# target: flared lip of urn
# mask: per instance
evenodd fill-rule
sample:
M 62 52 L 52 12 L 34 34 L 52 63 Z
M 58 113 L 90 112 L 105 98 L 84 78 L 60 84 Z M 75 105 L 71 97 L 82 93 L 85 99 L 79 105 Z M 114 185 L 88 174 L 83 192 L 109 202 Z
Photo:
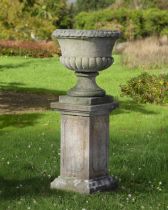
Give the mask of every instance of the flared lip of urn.
M 116 39 L 120 37 L 121 33 L 119 31 L 103 30 L 84 30 L 68 29 L 59 29 L 55 30 L 52 34 L 52 38 L 54 39 L 55 38 L 62 38 L 60 39 L 65 38 L 66 40 L 66 38 L 70 39 L 70 38 L 74 39 L 72 38 L 114 38 Z

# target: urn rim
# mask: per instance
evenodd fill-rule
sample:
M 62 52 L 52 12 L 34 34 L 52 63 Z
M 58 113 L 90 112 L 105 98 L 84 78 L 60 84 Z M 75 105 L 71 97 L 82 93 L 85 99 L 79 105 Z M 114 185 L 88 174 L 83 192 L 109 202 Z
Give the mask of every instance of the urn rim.
M 73 38 L 71 39 L 76 38 L 117 38 L 115 39 L 119 38 L 121 33 L 119 31 L 105 30 L 85 30 L 69 29 L 57 29 L 52 33 L 52 37 L 55 38 L 70 38 L 68 39 Z

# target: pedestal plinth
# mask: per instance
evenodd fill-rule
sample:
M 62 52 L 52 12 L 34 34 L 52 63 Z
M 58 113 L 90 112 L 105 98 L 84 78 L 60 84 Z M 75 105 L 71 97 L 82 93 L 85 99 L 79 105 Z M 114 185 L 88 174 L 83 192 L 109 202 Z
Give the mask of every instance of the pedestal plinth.
M 51 107 L 61 112 L 61 163 L 60 176 L 54 180 L 51 184 L 51 189 L 58 189 L 74 191 L 82 193 L 92 193 L 97 191 L 112 190 L 116 188 L 117 184 L 113 177 L 108 176 L 108 166 L 109 122 L 109 113 L 116 107 L 116 103 L 111 101 L 111 103 L 107 96 L 104 104 L 99 97 L 97 100 L 99 104 L 95 103 L 97 98 L 94 98 L 94 105 L 90 105 L 93 101 L 86 98 L 85 103 L 82 98 L 82 101 L 85 105 L 80 104 L 80 100 L 76 100 L 76 104 L 68 103 L 67 102 L 68 100 L 65 95 L 65 98 L 60 98 L 60 102 L 52 103 Z M 66 103 L 63 103 L 64 100 Z

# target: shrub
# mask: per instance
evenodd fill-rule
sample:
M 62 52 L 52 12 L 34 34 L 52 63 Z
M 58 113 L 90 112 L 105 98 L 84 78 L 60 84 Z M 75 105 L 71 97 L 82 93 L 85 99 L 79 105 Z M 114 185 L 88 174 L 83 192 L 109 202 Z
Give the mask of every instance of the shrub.
M 139 103 L 157 103 L 155 104 L 163 103 L 167 103 L 168 101 L 168 75 L 161 75 L 157 76 L 155 75 L 151 75 L 147 73 L 144 73 L 140 75 L 136 77 L 135 77 L 128 81 L 126 85 L 121 85 L 121 89 L 122 95 L 124 95 L 132 97 L 133 99 L 134 100 Z
M 11 40 L 5 41 L 7 40 L 1 40 L 0 43 L 0 55 L 17 55 L 22 56 L 24 55 L 34 57 L 51 57 L 55 54 L 60 54 L 60 50 L 58 46 L 54 42 L 50 41 L 49 42 L 43 41 L 15 41 Z
M 130 68 L 150 69 L 161 68 L 167 66 L 168 66 L 168 43 L 167 45 L 165 41 L 164 43 L 166 44 L 161 44 L 161 39 L 159 39 L 155 37 L 152 37 L 141 40 L 133 41 L 128 43 L 124 50 L 122 54 L 122 63 Z
M 168 38 L 168 27 L 167 27 L 163 29 L 161 33 L 162 36 L 165 36 L 165 34 Z

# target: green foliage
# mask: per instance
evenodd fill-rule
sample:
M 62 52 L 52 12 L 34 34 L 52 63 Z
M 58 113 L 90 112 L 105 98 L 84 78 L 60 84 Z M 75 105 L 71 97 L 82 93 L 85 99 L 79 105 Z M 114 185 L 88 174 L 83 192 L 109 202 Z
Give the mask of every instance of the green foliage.
M 27 40 L 32 39 L 31 33 L 35 39 L 50 39 L 51 33 L 56 27 L 63 28 L 71 27 L 72 23 L 72 19 L 69 13 L 69 9 L 68 8 L 65 0 L 51 0 L 47 1 L 43 0 L 0 0 L 0 8 L 4 8 L 0 12 L 0 39 L 16 39 L 14 40 L 20 39 Z
M 123 2 L 124 6 L 128 8 L 141 9 L 156 8 L 162 9 L 166 9 L 166 7 L 168 4 L 167 5 L 167 0 L 117 0 L 114 2 Z
M 163 29 L 161 33 L 162 36 L 166 35 L 168 38 L 168 27 L 167 27 Z
M 168 12 L 165 10 L 154 9 L 140 10 L 132 10 L 127 8 L 123 8 L 117 9 L 108 8 L 108 9 L 101 10 L 94 12 L 83 12 L 77 15 L 75 19 L 75 27 L 81 29 L 106 29 L 115 30 L 113 29 L 120 30 L 122 33 L 122 38 L 125 40 L 131 40 L 136 38 L 145 37 L 151 35 L 160 35 L 163 30 L 167 27 L 168 19 Z
M 164 9 L 164 10 L 168 9 L 168 1 L 166 0 L 84 0 L 86 1 L 81 0 L 77 0 L 76 4 L 75 4 L 77 11 L 77 12 L 86 11 L 94 11 L 100 9 L 106 8 L 106 7 L 110 6 L 113 8 L 117 9 L 122 7 L 126 8 L 135 9 L 144 9 L 155 8 Z
M 150 10 L 145 10 L 143 13 L 144 25 L 143 23 L 142 35 L 149 35 L 154 34 L 159 35 L 166 26 L 167 28 L 168 20 L 168 12 L 166 10 L 152 9 L 148 9 Z
M 84 0 L 86 1 L 81 0 L 77 0 L 76 5 L 78 11 L 87 11 L 96 10 L 102 8 L 104 8 L 110 5 L 116 1 L 114 0 Z
M 124 95 L 132 97 L 136 102 L 143 103 L 154 103 L 158 104 L 159 103 L 163 103 L 168 102 L 168 77 L 164 75 L 158 75 L 160 76 L 152 75 L 151 75 L 147 73 L 144 73 L 140 75 L 136 77 L 135 77 L 128 81 L 126 85 L 121 85 L 121 90 L 123 94 Z

